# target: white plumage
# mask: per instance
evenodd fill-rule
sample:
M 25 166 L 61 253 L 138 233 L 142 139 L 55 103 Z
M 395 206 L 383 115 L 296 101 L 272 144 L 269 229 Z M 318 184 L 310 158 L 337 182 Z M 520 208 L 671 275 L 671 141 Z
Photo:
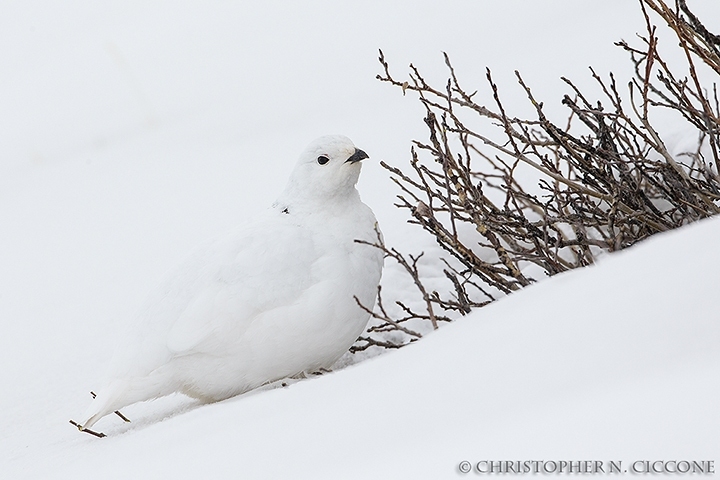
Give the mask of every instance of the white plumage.
M 137 321 L 114 355 L 106 388 L 100 390 L 80 422 L 81 429 L 88 429 L 102 417 L 132 403 L 180 392 L 209 402 L 222 400 L 284 377 L 329 367 L 349 348 L 365 327 L 370 315 L 357 306 L 354 296 L 364 305 L 372 306 L 381 274 L 383 258 L 379 250 L 354 240 L 376 241 L 376 221 L 373 212 L 361 201 L 355 186 L 366 154 L 344 136 L 325 136 L 313 142 L 300 157 L 281 196 L 260 220 L 239 228 L 194 252 L 148 299 L 138 314 Z

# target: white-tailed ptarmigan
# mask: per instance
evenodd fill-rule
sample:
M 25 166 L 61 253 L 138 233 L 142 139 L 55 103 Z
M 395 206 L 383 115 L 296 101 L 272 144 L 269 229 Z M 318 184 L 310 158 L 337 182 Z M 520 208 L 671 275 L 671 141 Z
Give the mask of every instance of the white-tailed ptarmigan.
M 376 242 L 379 232 L 373 211 L 362 202 L 355 186 L 361 170 L 361 160 L 369 157 L 346 137 L 337 135 L 318 138 L 301 155 L 281 196 L 259 220 L 246 225 L 196 251 L 149 296 L 127 336 L 120 344 L 111 363 L 107 384 L 97 395 L 79 423 L 71 422 L 82 430 L 89 430 L 101 417 L 134 403 L 179 392 L 204 401 L 220 401 L 282 378 L 330 367 L 352 344 L 365 328 L 370 315 L 356 304 L 355 296 L 364 306 L 372 307 L 382 271 L 383 256 L 381 250 L 356 241 Z

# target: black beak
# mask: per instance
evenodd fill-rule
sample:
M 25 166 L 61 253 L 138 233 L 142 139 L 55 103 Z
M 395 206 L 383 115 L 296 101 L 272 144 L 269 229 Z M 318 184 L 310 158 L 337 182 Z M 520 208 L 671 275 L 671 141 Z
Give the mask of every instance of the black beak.
M 345 163 L 355 163 L 361 161 L 361 160 L 369 158 L 369 157 L 365 152 L 361 150 L 356 148 L 355 153 L 347 159 Z

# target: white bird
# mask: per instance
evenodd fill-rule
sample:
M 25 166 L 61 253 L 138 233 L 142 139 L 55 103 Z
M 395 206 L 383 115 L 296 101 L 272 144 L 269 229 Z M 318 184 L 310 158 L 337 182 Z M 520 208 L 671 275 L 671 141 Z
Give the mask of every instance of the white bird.
M 318 138 L 301 155 L 282 194 L 258 221 L 241 227 L 195 251 L 148 299 L 138 313 L 135 326 L 120 344 L 112 360 L 107 382 L 78 423 L 70 421 L 81 430 L 89 430 L 100 418 L 127 405 L 179 392 L 207 402 L 223 400 L 279 379 L 330 367 L 353 343 L 366 327 L 370 314 L 359 307 L 355 299 L 369 307 L 373 306 L 382 269 L 383 257 L 381 250 L 355 240 L 374 243 L 378 238 L 377 221 L 371 209 L 362 202 L 355 187 L 366 153 L 356 148 L 347 137 L 337 135 Z

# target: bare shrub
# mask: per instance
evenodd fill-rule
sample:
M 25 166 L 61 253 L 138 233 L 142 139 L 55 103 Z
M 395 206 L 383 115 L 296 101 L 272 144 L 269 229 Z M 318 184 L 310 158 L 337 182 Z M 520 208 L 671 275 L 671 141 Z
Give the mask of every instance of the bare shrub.
M 380 289 L 373 324 L 352 349 L 357 352 L 371 346 L 396 348 L 423 336 L 407 325 L 430 321 L 432 328 L 525 286 L 540 278 L 593 263 L 599 254 L 624 249 L 656 233 L 670 230 L 720 212 L 720 178 L 718 171 L 720 148 L 720 111 L 716 84 L 707 90 L 700 81 L 698 67 L 720 76 L 720 37 L 709 32 L 682 0 L 677 0 L 673 9 L 662 0 L 639 0 L 647 26 L 636 47 L 622 41 L 615 44 L 628 52 L 635 71 L 624 98 L 612 72 L 605 79 L 591 69 L 591 75 L 604 95 L 592 102 L 570 79 L 562 78 L 571 93 L 561 100 L 568 111 L 567 121 L 560 125 L 547 117 L 540 102 L 518 72 L 514 72 L 537 116 L 526 120 L 508 115 L 489 69 L 485 77 L 495 103 L 482 105 L 460 83 L 449 57 L 444 55 L 450 78 L 442 87 L 431 86 L 411 63 L 408 80 L 394 78 L 381 50 L 379 58 L 383 71 L 377 78 L 406 92 L 415 92 L 424 107 L 428 141 L 413 141 L 409 171 L 383 164 L 400 190 L 397 206 L 410 212 L 410 222 L 423 227 L 450 256 L 444 260 L 447 295 L 427 289 L 418 271 L 418 256 L 403 254 L 378 240 L 374 245 L 399 264 L 412 278 L 424 303 L 419 311 L 397 301 L 403 315 L 392 319 L 385 310 Z M 673 157 L 648 114 L 656 109 L 672 110 L 698 133 L 697 149 Z M 686 61 L 686 70 L 679 74 L 662 57 L 650 12 L 655 12 L 677 36 Z M 527 176 L 517 174 L 524 169 L 534 171 L 533 182 L 528 185 Z M 381 335 L 393 332 L 393 342 Z

